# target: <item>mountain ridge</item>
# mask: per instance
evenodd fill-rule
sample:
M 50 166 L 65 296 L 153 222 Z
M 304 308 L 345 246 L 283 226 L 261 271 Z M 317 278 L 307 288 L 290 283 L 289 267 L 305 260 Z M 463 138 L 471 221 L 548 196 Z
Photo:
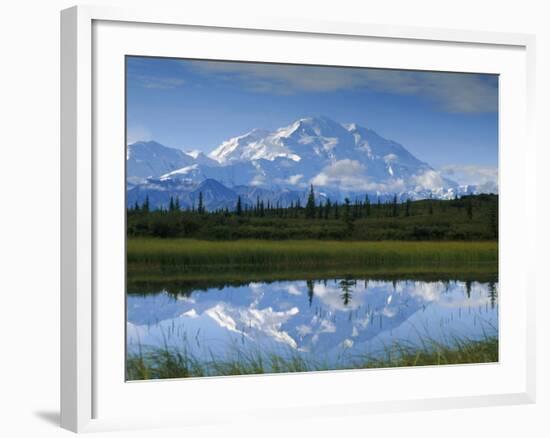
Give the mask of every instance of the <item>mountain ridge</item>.
M 127 166 L 128 204 L 142 202 L 144 196 L 149 196 L 153 206 L 165 206 L 171 197 L 178 197 L 184 208 L 191 199 L 189 193 L 195 191 L 206 180 L 216 181 L 221 186 L 209 187 L 209 195 L 205 202 L 207 209 L 234 208 L 237 197 L 241 196 L 245 202 L 255 202 L 247 198 L 256 189 L 262 189 L 271 202 L 278 202 L 284 206 L 305 198 L 308 189 L 312 184 L 319 196 L 336 201 L 368 195 L 385 198 L 397 195 L 399 200 L 433 198 L 448 199 L 464 193 L 476 193 L 477 186 L 461 186 L 456 182 L 444 177 L 427 163 L 417 158 L 399 143 L 382 137 L 373 130 L 354 123 L 343 125 L 325 116 L 300 118 L 288 125 L 272 131 L 256 129 L 224 141 L 208 154 L 198 152 L 188 153 L 152 142 L 139 142 L 128 145 Z

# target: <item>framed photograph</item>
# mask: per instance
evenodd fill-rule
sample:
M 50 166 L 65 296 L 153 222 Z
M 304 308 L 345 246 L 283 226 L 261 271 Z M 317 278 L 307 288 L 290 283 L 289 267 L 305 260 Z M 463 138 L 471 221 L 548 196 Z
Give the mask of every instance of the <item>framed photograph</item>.
M 234 21 L 183 14 L 76 6 L 62 12 L 62 427 L 76 431 L 221 423 L 249 418 L 304 417 L 534 402 L 534 288 L 530 259 L 536 235 L 535 147 L 532 136 L 534 37 L 527 35 L 272 19 Z

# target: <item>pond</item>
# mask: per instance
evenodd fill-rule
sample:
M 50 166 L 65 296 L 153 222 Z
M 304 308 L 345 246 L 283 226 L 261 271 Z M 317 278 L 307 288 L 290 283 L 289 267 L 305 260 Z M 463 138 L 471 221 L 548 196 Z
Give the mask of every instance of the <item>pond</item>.
M 324 369 L 337 369 L 350 367 L 363 357 L 383 357 L 395 343 L 409 347 L 422 347 L 429 343 L 452 346 L 459 340 L 475 341 L 498 335 L 498 281 L 428 280 L 396 280 L 362 279 L 341 277 L 329 279 L 256 282 L 234 285 L 228 284 L 177 291 L 161 285 L 147 293 L 133 293 L 130 289 L 127 298 L 127 349 L 129 354 L 138 354 L 156 349 L 183 351 L 199 362 L 225 361 L 249 356 L 276 355 L 282 358 L 301 358 Z

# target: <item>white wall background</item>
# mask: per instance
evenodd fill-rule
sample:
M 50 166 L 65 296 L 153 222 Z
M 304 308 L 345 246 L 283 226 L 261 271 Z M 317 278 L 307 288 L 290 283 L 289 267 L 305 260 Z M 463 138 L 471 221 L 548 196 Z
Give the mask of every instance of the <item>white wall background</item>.
M 0 435 L 7 437 L 33 437 L 68 436 L 69 432 L 58 429 L 59 379 L 59 26 L 59 10 L 74 5 L 70 0 L 27 0 L 2 4 L 0 32 L 1 63 L 0 68 L 0 408 Z M 334 1 L 329 2 L 298 0 L 257 1 L 239 0 L 224 1 L 202 0 L 196 4 L 186 4 L 182 1 L 155 0 L 154 5 L 160 7 L 191 7 L 228 16 L 247 14 L 380 23 L 535 33 L 538 39 L 537 70 L 538 183 L 540 204 L 549 202 L 542 194 L 550 188 L 547 168 L 549 161 L 548 109 L 550 70 L 550 16 L 543 1 L 504 2 L 500 0 L 463 0 L 452 2 L 438 0 Z M 305 435 L 328 437 L 352 435 L 445 437 L 550 436 L 549 317 L 550 302 L 543 276 L 549 265 L 544 248 L 550 244 L 548 230 L 542 230 L 549 208 L 539 205 L 538 289 L 538 400 L 537 405 L 355 417 L 283 423 L 260 429 L 256 424 L 227 426 L 224 436 L 286 437 Z M 219 436 L 211 428 L 182 431 L 169 430 L 113 433 L 106 436 Z M 152 4 L 144 0 L 95 1 L 95 3 L 132 6 Z

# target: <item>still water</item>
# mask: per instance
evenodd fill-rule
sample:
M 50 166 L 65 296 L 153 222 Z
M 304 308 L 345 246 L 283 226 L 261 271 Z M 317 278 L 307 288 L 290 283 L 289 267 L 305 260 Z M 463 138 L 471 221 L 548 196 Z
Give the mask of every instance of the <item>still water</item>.
M 309 360 L 340 367 L 358 357 L 381 355 L 394 341 L 419 346 L 428 339 L 450 345 L 456 338 L 473 340 L 498 334 L 498 283 L 469 281 L 389 281 L 338 278 L 329 280 L 260 282 L 237 286 L 225 286 L 177 293 L 160 290 L 141 295 L 127 294 L 127 349 L 131 353 L 159 347 L 183 349 L 200 360 L 208 361 L 212 358 L 229 359 L 247 352 L 275 353 L 283 356 L 302 355 Z

